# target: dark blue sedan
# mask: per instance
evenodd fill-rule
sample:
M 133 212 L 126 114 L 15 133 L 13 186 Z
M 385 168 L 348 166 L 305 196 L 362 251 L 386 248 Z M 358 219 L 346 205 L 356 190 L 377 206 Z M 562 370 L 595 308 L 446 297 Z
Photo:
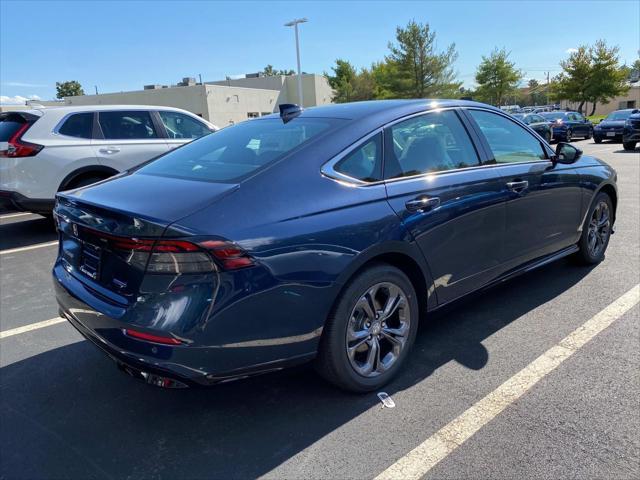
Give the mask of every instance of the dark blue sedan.
M 176 387 L 208 385 L 314 360 L 318 372 L 334 384 L 354 392 L 377 389 L 399 372 L 414 342 L 419 321 L 432 312 L 464 296 L 570 254 L 585 264 L 602 261 L 614 225 L 617 201 L 615 170 L 564 142 L 554 150 L 530 128 L 492 107 L 474 102 L 417 100 L 368 102 L 325 106 L 302 111 L 295 106 L 281 106 L 283 113 L 245 122 L 199 139 L 135 169 L 89 187 L 58 194 L 55 214 L 61 243 L 52 274 L 61 315 L 128 373 L 153 385 Z
M 625 125 L 630 116 L 639 112 L 640 110 L 636 109 L 625 109 L 623 110 L 618 110 L 611 113 L 597 125 L 594 128 L 594 139 L 595 143 L 600 143 L 604 140 L 612 140 L 621 142 L 623 139 Z
M 585 139 L 591 138 L 593 134 L 593 126 L 591 122 L 584 117 L 581 113 L 573 111 L 554 111 L 552 112 L 543 112 L 539 114 L 550 122 L 553 132 L 553 138 L 559 140 L 570 142 L 579 137 Z

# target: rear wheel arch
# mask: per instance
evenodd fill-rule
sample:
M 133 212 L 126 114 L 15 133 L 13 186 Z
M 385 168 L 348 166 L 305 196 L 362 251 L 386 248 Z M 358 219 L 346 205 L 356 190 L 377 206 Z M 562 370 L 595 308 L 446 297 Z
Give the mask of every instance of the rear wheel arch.
M 83 179 L 94 178 L 104 179 L 120 173 L 116 170 L 107 166 L 97 165 L 89 165 L 75 170 L 67 175 L 61 183 L 58 189 L 58 192 L 72 188 Z
M 433 281 L 427 265 L 420 252 L 416 252 L 402 241 L 393 248 L 384 249 L 375 247 L 360 256 L 357 261 L 353 263 L 349 269 L 342 273 L 338 280 L 340 287 L 334 299 L 334 307 L 348 285 L 350 280 L 367 268 L 376 264 L 385 264 L 393 266 L 402 271 L 410 280 L 416 293 L 420 311 L 420 319 L 430 309 L 435 308 L 437 304 L 435 295 L 433 291 Z

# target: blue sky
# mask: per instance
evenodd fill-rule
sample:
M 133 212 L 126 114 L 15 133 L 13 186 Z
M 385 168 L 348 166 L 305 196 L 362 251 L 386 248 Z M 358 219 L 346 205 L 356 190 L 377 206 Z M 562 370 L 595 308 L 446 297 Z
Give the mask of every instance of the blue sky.
M 202 76 L 205 81 L 261 70 L 267 63 L 279 68 L 296 68 L 293 30 L 282 25 L 295 17 L 307 16 L 310 22 L 301 26 L 301 53 L 303 71 L 320 73 L 329 71 L 336 57 L 347 59 L 357 66 L 367 66 L 388 54 L 387 43 L 394 38 L 395 27 L 413 19 L 430 24 L 437 33 L 438 44 L 443 47 L 455 41 L 459 55 L 455 68 L 467 86 L 472 85 L 474 71 L 481 58 L 497 46 L 511 50 L 511 57 L 528 78 L 543 79 L 545 71 L 558 72 L 558 62 L 567 56 L 567 50 L 602 38 L 621 47 L 620 58 L 628 63 L 637 58 L 640 40 L 640 4 L 637 0 L 621 1 L 423 1 L 401 2 L 372 1 L 352 2 L 330 1 L 247 2 L 181 1 L 44 1 L 40 2 L 0 0 L 0 94 L 4 97 L 38 97 L 45 100 L 55 97 L 55 81 L 79 80 L 88 94 L 96 85 L 101 93 L 141 89 L 145 83 L 173 84 L 185 76 Z

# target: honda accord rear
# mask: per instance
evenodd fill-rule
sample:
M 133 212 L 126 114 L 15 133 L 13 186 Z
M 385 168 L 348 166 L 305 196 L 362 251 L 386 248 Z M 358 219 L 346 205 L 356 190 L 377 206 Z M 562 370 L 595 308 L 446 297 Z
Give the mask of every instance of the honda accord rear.
M 294 106 L 282 107 L 281 114 L 244 122 L 195 141 L 128 172 L 90 186 L 58 194 L 55 212 L 60 238 L 59 254 L 53 272 L 60 313 L 131 375 L 163 387 L 206 385 L 270 371 L 312 359 L 322 377 L 345 389 L 362 392 L 379 388 L 398 374 L 415 339 L 420 317 L 465 295 L 570 254 L 589 264 L 602 261 L 613 229 L 617 199 L 614 169 L 561 141 L 554 152 L 533 130 L 494 108 L 471 101 L 370 101 L 301 110 Z

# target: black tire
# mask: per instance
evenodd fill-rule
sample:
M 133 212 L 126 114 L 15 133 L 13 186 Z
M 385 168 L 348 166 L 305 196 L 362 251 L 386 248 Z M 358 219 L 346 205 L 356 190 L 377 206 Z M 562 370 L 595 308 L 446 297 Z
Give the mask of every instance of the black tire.
M 585 265 L 591 265 L 599 263 L 605 258 L 605 253 L 610 239 L 614 218 L 614 212 L 611 199 L 608 194 L 602 192 L 597 195 L 592 204 L 585 219 L 580 239 L 578 243 L 579 251 L 576 253 L 575 257 L 578 262 Z M 599 247 L 596 252 L 592 247 L 593 243 L 593 238 L 592 234 L 594 221 L 599 224 L 596 217 L 599 215 L 595 211 L 603 205 L 606 205 L 607 215 L 606 234 L 602 238 L 602 228 L 598 226 L 596 235 L 597 235 L 596 243 Z
M 585 140 L 591 139 L 592 135 L 592 131 L 590 129 L 587 133 L 586 137 L 585 135 Z
M 595 136 L 594 137 L 594 141 L 597 145 L 598 144 L 602 143 L 602 138 Z
M 569 129 L 568 129 L 565 135 L 565 142 L 567 143 L 571 143 L 572 139 L 572 131 Z
M 623 142 L 623 146 L 624 150 L 631 151 L 635 150 L 636 144 L 636 142 Z
M 414 288 L 410 280 L 401 270 L 384 263 L 379 263 L 367 267 L 350 280 L 337 300 L 324 328 L 315 365 L 317 372 L 326 380 L 343 389 L 353 392 L 366 392 L 378 389 L 387 383 L 398 373 L 405 361 L 415 340 L 419 316 L 419 307 Z M 386 352 L 384 357 L 375 357 L 377 371 L 370 373 L 376 376 L 365 376 L 358 372 L 353 365 L 354 359 L 350 359 L 347 350 L 348 346 L 347 333 L 353 324 L 364 320 L 356 315 L 358 303 L 371 291 L 381 284 L 389 284 L 399 288 L 399 292 L 405 295 L 402 310 L 405 320 L 408 307 L 409 319 L 403 345 L 396 356 L 390 351 Z M 376 306 L 377 333 L 373 332 L 379 353 L 385 345 L 384 328 L 381 332 L 377 313 L 381 312 Z M 367 340 L 350 340 L 365 348 L 366 354 L 370 351 L 369 343 L 372 338 L 370 334 Z M 388 368 L 384 366 L 384 360 L 392 357 L 396 357 Z M 395 309 L 399 322 L 401 307 Z M 381 365 L 384 367 L 381 374 L 377 370 Z M 376 325 L 372 325 L 368 332 L 371 332 Z M 394 344 L 386 340 L 390 346 Z M 357 347 L 355 355 L 359 355 Z
M 552 137 L 551 132 L 546 132 L 544 137 L 546 142 L 549 144 L 551 144 Z

